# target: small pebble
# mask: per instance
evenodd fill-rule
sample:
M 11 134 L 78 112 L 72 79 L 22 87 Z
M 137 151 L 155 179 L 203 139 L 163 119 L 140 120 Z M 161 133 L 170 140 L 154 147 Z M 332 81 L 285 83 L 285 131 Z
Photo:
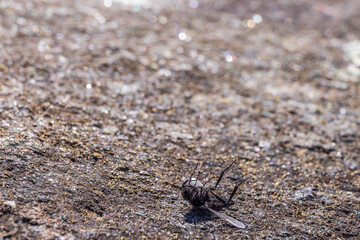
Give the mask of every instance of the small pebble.
M 4 204 L 13 208 L 14 210 L 16 208 L 16 204 L 15 201 L 5 201 Z

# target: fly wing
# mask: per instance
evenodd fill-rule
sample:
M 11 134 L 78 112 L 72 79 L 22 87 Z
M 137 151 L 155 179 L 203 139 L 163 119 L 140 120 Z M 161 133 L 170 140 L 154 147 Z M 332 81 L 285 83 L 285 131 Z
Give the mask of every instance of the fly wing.
M 237 220 L 234 218 L 227 215 L 214 210 L 209 207 L 207 207 L 208 210 L 222 219 L 226 221 L 230 224 L 238 228 L 243 229 L 245 228 L 245 225 L 241 222 L 238 220 Z

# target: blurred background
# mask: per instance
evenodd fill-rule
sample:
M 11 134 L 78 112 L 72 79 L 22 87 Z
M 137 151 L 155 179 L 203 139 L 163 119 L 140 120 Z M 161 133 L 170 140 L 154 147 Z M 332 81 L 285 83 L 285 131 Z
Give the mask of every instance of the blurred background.
M 274 1 L 206 0 L 165 1 L 157 0 L 0 0 L 0 237 L 31 238 L 135 238 L 217 238 L 221 239 L 266 237 L 289 238 L 355 238 L 359 236 L 360 208 L 359 148 L 360 114 L 360 0 L 278 0 Z M 215 175 L 236 158 L 240 159 L 230 174 L 240 177 L 250 177 L 235 199 L 234 207 L 226 213 L 240 220 L 248 227 L 243 231 L 236 231 L 211 215 L 197 216 L 180 197 L 177 188 L 199 162 L 202 175 Z M 225 180 L 223 194 L 231 191 L 231 182 Z

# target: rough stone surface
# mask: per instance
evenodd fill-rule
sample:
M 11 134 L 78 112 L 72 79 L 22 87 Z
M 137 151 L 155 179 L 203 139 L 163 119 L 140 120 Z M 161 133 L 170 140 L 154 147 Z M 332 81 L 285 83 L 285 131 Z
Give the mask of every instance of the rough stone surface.
M 359 171 L 360 139 L 360 1 L 349 0 L 255 1 L 214 0 L 158 1 L 92 0 L 0 0 L 0 238 L 33 239 L 142 239 L 338 239 L 360 239 L 360 175 Z M 206 211 L 192 209 L 181 197 L 179 187 L 199 162 L 200 178 L 215 177 L 236 158 L 238 159 L 216 192 L 225 197 L 229 195 L 235 178 L 250 177 L 240 188 L 232 206 L 223 212 L 241 221 L 247 226 L 244 230 L 235 229 Z

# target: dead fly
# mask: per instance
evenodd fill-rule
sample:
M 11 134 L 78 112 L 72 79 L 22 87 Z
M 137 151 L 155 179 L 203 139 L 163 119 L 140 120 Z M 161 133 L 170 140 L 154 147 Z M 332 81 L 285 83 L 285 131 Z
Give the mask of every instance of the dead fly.
M 203 184 L 196 178 L 192 178 L 193 175 L 198 165 L 196 167 L 189 179 L 185 181 L 182 185 L 182 195 L 184 199 L 189 201 L 192 206 L 197 207 L 204 207 L 210 211 L 214 214 L 226 221 L 230 224 L 241 229 L 245 228 L 245 225 L 241 222 L 229 216 L 219 212 L 215 210 L 227 207 L 231 205 L 231 201 L 237 191 L 238 187 L 246 181 L 246 179 L 239 182 L 234 188 L 230 196 L 227 200 L 219 196 L 213 192 L 217 187 L 223 177 L 225 172 L 234 164 L 236 160 L 222 171 L 218 178 L 214 188 L 209 188 L 205 186 L 209 181 Z

